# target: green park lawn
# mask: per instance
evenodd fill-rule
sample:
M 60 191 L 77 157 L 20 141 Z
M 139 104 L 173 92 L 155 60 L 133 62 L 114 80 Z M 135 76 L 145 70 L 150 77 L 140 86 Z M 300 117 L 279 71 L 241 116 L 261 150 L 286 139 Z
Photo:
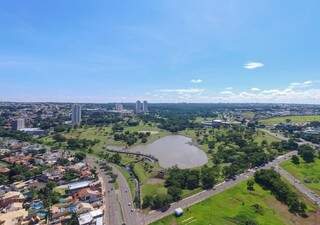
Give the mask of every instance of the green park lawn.
M 265 125 L 272 125 L 282 123 L 286 123 L 287 120 L 289 120 L 294 123 L 303 123 L 316 121 L 320 121 L 320 115 L 307 115 L 303 116 L 282 116 L 274 117 L 266 119 L 260 120 L 260 124 L 261 123 Z
M 311 163 L 305 163 L 300 157 L 300 164 L 298 165 L 293 164 L 290 160 L 286 161 L 281 164 L 281 166 L 295 177 L 302 182 L 308 187 L 319 195 L 320 195 L 320 159 L 316 159 L 315 162 Z
M 255 115 L 255 113 L 250 111 L 246 111 L 248 112 L 243 112 L 242 115 L 243 116 L 247 119 L 253 119 Z
M 164 179 L 163 182 L 155 183 L 147 183 L 142 186 L 142 190 L 141 195 L 142 193 L 142 198 L 146 196 L 153 196 L 159 194 L 165 194 L 167 193 L 167 189 L 164 185 Z M 186 198 L 195 194 L 202 191 L 203 189 L 200 187 L 193 190 L 189 190 L 185 189 L 182 190 L 182 194 L 181 196 L 182 198 Z
M 246 186 L 246 182 L 242 182 L 236 186 L 195 205 L 194 205 L 189 208 L 184 210 L 184 215 L 178 218 L 172 215 L 151 224 L 154 225 L 185 225 L 189 224 L 194 225 L 235 225 L 240 224 L 238 218 L 250 218 L 255 220 L 260 225 L 289 225 L 293 224 L 306 225 L 317 224 L 319 217 L 315 217 L 315 213 L 311 212 L 309 218 L 304 218 L 293 215 L 288 210 L 287 206 L 283 205 L 272 196 L 269 191 L 263 190 L 259 185 L 255 184 L 255 191 L 251 192 L 247 191 Z M 256 212 L 253 207 L 254 204 L 258 204 L 262 207 L 262 211 Z
M 255 138 L 255 142 L 258 142 L 256 143 L 261 144 L 262 141 L 265 140 L 270 144 L 273 142 L 278 142 L 281 140 L 271 135 L 266 132 L 259 130 L 256 132 L 256 134 L 254 138 Z
M 164 182 L 160 183 L 148 183 L 143 185 L 142 188 L 141 192 L 142 196 L 142 200 L 145 196 L 153 196 L 159 194 L 166 194 L 167 192 L 167 188 L 164 187 Z
M 61 133 L 67 138 L 84 139 L 95 140 L 99 140 L 100 142 L 92 147 L 92 149 L 95 153 L 102 152 L 103 148 L 109 145 L 118 146 L 125 146 L 125 143 L 121 141 L 116 141 L 113 139 L 112 128 L 111 126 L 98 127 L 92 126 L 85 126 L 77 129 L 72 129 L 68 132 Z M 129 126 L 124 128 L 124 131 L 137 132 L 150 132 L 151 134 L 146 143 L 150 143 L 164 136 L 168 135 L 168 132 L 157 128 L 155 124 L 145 124 L 141 122 L 139 125 L 130 127 Z M 55 143 L 51 136 L 47 136 L 40 139 L 44 144 L 61 148 L 64 144 Z M 135 145 L 141 144 L 139 141 Z

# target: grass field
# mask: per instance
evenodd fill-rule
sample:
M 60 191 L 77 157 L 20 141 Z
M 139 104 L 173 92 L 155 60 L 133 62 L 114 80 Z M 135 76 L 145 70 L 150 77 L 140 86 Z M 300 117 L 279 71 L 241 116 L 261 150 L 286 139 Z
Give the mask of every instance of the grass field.
M 256 143 L 261 144 L 262 141 L 265 140 L 270 144 L 273 142 L 278 142 L 281 140 L 263 131 L 259 130 L 258 130 L 254 138 Z
M 314 212 L 310 212 L 310 216 L 307 218 L 298 217 L 288 212 L 288 208 L 275 199 L 269 192 L 264 190 L 255 183 L 255 192 L 248 192 L 246 188 L 246 183 L 244 182 L 222 193 L 212 197 L 185 210 L 184 215 L 178 218 L 171 216 L 165 218 L 152 224 L 153 225 L 189 225 L 187 224 L 196 225 L 233 225 L 240 224 L 238 218 L 251 218 L 257 221 L 259 225 L 312 225 L 317 224 L 320 219 Z M 262 208 L 262 212 L 257 213 L 252 206 L 258 203 Z
M 86 139 L 93 140 L 98 139 L 100 142 L 92 147 L 94 153 L 98 153 L 98 152 L 102 151 L 103 147 L 110 145 L 115 146 L 125 146 L 126 144 L 121 141 L 115 141 L 113 137 L 112 130 L 111 126 L 98 127 L 90 126 L 85 126 L 85 127 L 74 129 L 72 129 L 68 132 L 61 133 L 67 138 Z M 150 132 L 151 134 L 146 143 L 150 143 L 164 136 L 168 135 L 168 132 L 157 128 L 155 124 L 148 124 L 140 123 L 139 125 L 130 127 L 125 127 L 123 131 L 138 132 Z M 55 143 L 51 136 L 47 136 L 40 139 L 44 144 L 60 148 L 64 148 L 65 143 Z M 142 144 L 139 140 L 135 145 Z
M 313 163 L 305 163 L 300 157 L 300 164 L 298 165 L 293 164 L 290 160 L 286 161 L 281 164 L 281 166 L 295 177 L 305 184 L 308 187 L 319 195 L 320 195 L 320 159 L 315 159 L 317 160 Z
M 267 119 L 260 120 L 260 124 L 261 123 L 265 125 L 272 125 L 282 123 L 286 123 L 287 120 L 290 120 L 290 122 L 295 123 L 301 124 L 302 123 L 317 121 L 320 121 L 320 115 L 308 115 L 304 116 L 284 116 L 274 117 Z
M 247 119 L 253 119 L 255 115 L 255 113 L 253 112 L 247 111 L 249 112 L 243 112 L 242 115 Z
M 163 182 L 161 183 L 157 183 L 151 184 L 153 183 L 148 183 L 142 186 L 142 198 L 146 196 L 152 196 L 158 194 L 166 194 L 167 192 L 167 188 L 164 187 L 164 183 Z

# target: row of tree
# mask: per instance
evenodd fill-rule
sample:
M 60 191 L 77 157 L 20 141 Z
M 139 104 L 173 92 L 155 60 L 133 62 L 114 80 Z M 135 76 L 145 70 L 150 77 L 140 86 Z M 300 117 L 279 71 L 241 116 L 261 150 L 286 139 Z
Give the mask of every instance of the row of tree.
M 299 214 L 300 215 L 305 216 L 307 207 L 305 203 L 304 202 L 299 200 L 298 195 L 291 189 L 289 185 L 282 180 L 279 174 L 275 171 L 271 169 L 266 170 L 262 169 L 264 170 L 257 171 L 254 176 L 255 181 L 264 188 L 270 190 L 273 195 L 280 201 L 285 204 L 288 205 L 289 209 L 290 212 Z
M 148 139 L 147 138 L 152 134 L 149 132 L 134 132 L 124 131 L 126 132 L 119 133 L 115 133 L 114 136 L 114 140 L 117 141 L 122 141 L 126 143 L 126 144 L 130 146 L 134 144 L 140 139 L 141 141 L 141 143 L 146 143 Z
M 149 207 L 152 209 L 156 209 L 165 208 L 172 202 L 179 201 L 182 197 L 182 191 L 186 189 L 191 190 L 201 187 L 204 189 L 211 189 L 216 184 L 219 174 L 219 167 L 213 167 L 203 166 L 200 170 L 196 169 L 190 170 L 192 169 L 187 169 L 183 170 L 176 167 L 170 168 L 167 172 L 166 180 L 165 182 L 165 186 L 167 189 L 167 194 L 158 194 L 152 196 L 148 195 L 143 199 L 143 203 L 142 207 L 145 208 Z

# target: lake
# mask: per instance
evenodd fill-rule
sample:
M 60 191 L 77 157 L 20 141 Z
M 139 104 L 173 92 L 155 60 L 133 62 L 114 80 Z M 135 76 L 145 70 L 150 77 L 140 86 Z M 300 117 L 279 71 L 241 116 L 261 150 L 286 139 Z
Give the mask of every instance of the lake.
M 159 139 L 152 143 L 144 145 L 140 145 L 130 148 L 128 151 L 139 152 L 152 155 L 158 158 L 160 166 L 164 168 L 169 168 L 176 165 L 182 169 L 198 167 L 203 165 L 207 163 L 208 161 L 207 155 L 200 149 L 196 146 L 192 144 L 192 139 L 181 135 L 170 135 Z

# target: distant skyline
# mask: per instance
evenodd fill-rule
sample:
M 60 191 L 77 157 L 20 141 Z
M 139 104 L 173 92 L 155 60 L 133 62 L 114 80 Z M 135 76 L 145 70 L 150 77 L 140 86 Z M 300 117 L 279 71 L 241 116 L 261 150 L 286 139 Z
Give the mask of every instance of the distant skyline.
M 30 0 L 26 2 L 13 0 L 2 2 L 0 10 L 0 101 L 47 102 L 91 102 L 96 103 L 119 102 L 134 102 L 141 98 L 151 103 L 158 102 L 189 102 L 214 103 L 218 102 L 237 103 L 320 103 L 320 18 L 318 14 L 320 2 L 315 0 L 301 1 L 277 0 L 227 0 L 223 1 L 211 0 L 193 1 L 189 0 L 133 1 L 107 1 L 103 0 L 89 1 L 62 0 L 50 1 Z

